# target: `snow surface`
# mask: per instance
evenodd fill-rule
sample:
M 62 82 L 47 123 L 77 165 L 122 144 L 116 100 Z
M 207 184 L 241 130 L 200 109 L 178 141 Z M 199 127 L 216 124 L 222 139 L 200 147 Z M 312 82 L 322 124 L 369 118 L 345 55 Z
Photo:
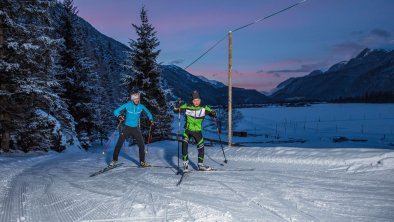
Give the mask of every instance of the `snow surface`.
M 261 108 L 249 108 L 239 109 L 243 117 L 235 128 L 234 126 L 234 131 L 246 131 L 249 137 L 233 137 L 233 142 L 248 146 L 264 146 L 262 147 L 280 146 L 322 148 L 331 148 L 335 147 L 350 148 L 383 148 L 394 149 L 394 104 L 317 104 L 312 106 L 302 107 L 281 107 L 273 106 Z M 216 129 L 208 127 L 211 123 L 206 120 L 206 128 L 208 131 L 205 136 L 209 138 L 218 139 Z M 346 137 L 350 141 L 339 143 L 333 143 L 333 139 L 338 137 Z M 227 134 L 225 131 L 222 136 L 222 140 L 227 141 Z M 295 141 L 304 141 L 303 143 Z
M 185 178 L 180 186 L 175 186 L 181 176 L 175 174 L 177 170 L 177 142 L 164 141 L 149 145 L 148 162 L 159 165 L 171 166 L 173 168 L 160 168 L 142 169 L 134 167 L 138 160 L 137 146 L 124 147 L 119 160 L 125 164 L 109 172 L 90 178 L 90 174 L 101 169 L 111 157 L 110 151 L 103 157 L 100 147 L 89 152 L 70 149 L 61 155 L 53 153 L 31 156 L 22 155 L 0 156 L 0 221 L 394 221 L 394 215 L 394 165 L 394 154 L 393 150 L 371 149 L 323 149 L 275 147 L 269 148 L 249 147 L 225 148 L 228 164 L 220 166 L 223 161 L 223 156 L 220 147 L 206 147 L 206 164 L 219 169 L 256 169 L 252 171 L 202 172 L 193 172 Z M 190 146 L 191 168 L 196 169 L 197 152 L 195 146 Z
M 138 149 L 135 145 L 123 147 L 119 160 L 125 165 L 95 177 L 88 176 L 103 168 L 111 160 L 115 139 L 109 145 L 106 155 L 101 154 L 106 144 L 86 152 L 74 147 L 68 149 L 63 153 L 0 154 L 0 221 L 186 221 L 356 221 L 394 221 L 394 150 L 386 144 L 393 141 L 390 134 L 394 105 L 360 105 L 319 105 L 310 107 L 294 108 L 273 107 L 254 109 L 241 109 L 244 118 L 236 129 L 245 130 L 256 135 L 244 138 L 234 137 L 237 142 L 255 140 L 251 147 L 223 147 L 229 164 L 223 164 L 223 154 L 220 146 L 206 146 L 205 164 L 228 171 L 212 172 L 193 172 L 185 178 L 180 187 L 176 185 L 181 176 L 176 174 L 178 167 L 177 142 L 163 141 L 148 145 L 147 162 L 170 167 L 144 169 L 136 168 L 138 161 Z M 292 143 L 274 144 L 265 142 L 277 139 L 266 136 L 280 134 L 280 141 L 294 137 L 307 139 L 306 143 Z M 333 143 L 330 138 L 338 135 L 354 138 L 365 138 L 369 141 L 364 143 L 355 142 Z M 193 144 L 189 149 L 191 168 L 196 169 L 197 149 Z M 211 129 L 208 120 L 206 137 L 218 137 Z M 383 133 L 387 134 L 384 141 L 378 139 Z M 276 128 L 277 122 L 283 122 L 284 126 Z M 360 131 L 360 123 L 365 124 L 364 131 Z M 313 127 L 317 123 L 319 131 Z

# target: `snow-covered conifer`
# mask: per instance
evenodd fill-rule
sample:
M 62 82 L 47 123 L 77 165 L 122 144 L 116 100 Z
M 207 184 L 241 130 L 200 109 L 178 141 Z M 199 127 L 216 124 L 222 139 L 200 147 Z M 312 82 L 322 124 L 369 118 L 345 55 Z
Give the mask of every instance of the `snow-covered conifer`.
M 161 79 L 160 73 L 160 68 L 157 62 L 157 58 L 160 52 L 157 48 L 159 44 L 154 27 L 149 22 L 147 12 L 144 7 L 140 10 L 141 25 L 139 26 L 132 24 L 138 36 L 136 40 L 131 40 L 130 45 L 131 50 L 129 54 L 128 63 L 128 67 L 134 72 L 134 76 L 130 73 L 123 76 L 123 83 L 127 89 L 127 93 L 138 91 L 141 93 L 141 101 L 153 114 L 155 121 L 155 125 L 153 128 L 153 135 L 162 138 L 171 130 L 171 124 L 172 116 L 170 113 L 168 104 L 166 100 L 165 95 L 160 83 Z M 141 128 L 146 129 L 148 125 L 146 117 L 142 124 Z

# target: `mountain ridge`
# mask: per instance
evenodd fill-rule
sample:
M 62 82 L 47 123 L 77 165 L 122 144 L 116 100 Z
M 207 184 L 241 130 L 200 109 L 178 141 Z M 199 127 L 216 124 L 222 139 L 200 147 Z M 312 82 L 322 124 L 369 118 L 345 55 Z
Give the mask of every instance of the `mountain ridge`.
M 270 98 L 272 101 L 287 100 L 305 100 L 328 101 L 346 97 L 359 97 L 369 93 L 382 92 L 394 92 L 394 50 L 390 51 L 379 49 L 371 50 L 366 48 L 355 57 L 346 62 L 340 62 L 331 66 L 328 70 L 317 75 L 311 75 L 312 73 L 303 77 L 291 78 L 279 84 L 275 91 Z
M 174 101 L 178 98 L 188 98 L 191 91 L 197 89 L 204 98 L 205 102 L 212 105 L 224 104 L 223 100 L 226 100 L 225 104 L 227 104 L 227 86 L 220 82 L 203 77 L 194 75 L 179 67 L 174 65 L 159 65 L 162 72 L 162 82 L 161 87 L 165 89 L 167 98 L 171 101 Z M 122 75 L 125 74 L 134 74 L 123 70 L 123 65 L 126 65 L 127 53 L 131 49 L 129 47 L 118 41 L 105 35 L 97 30 L 89 23 L 79 16 L 81 29 L 87 40 L 87 45 L 85 51 L 89 52 L 91 58 L 98 62 L 98 66 L 97 71 L 102 73 L 110 70 L 109 65 L 104 63 L 109 62 L 108 55 L 114 55 L 115 58 L 114 71 L 110 73 L 113 81 L 113 94 L 117 96 L 121 100 L 122 93 L 120 88 Z M 267 102 L 267 97 L 256 90 L 245 89 L 236 87 L 233 87 L 234 93 L 233 100 L 234 104 L 255 104 Z M 183 87 L 186 85 L 188 86 L 187 88 Z M 107 45 L 112 45 L 112 48 Z M 188 83 L 185 82 L 187 79 Z
M 278 84 L 278 86 L 266 95 L 256 90 L 245 89 L 234 87 L 233 100 L 234 104 L 257 104 L 269 102 L 276 102 L 286 100 L 303 100 L 326 101 L 334 100 L 341 97 L 347 97 L 362 96 L 369 92 L 388 91 L 394 91 L 392 85 L 394 85 L 393 75 L 394 71 L 394 51 L 390 51 L 379 49 L 372 50 L 367 48 L 360 52 L 357 56 L 347 61 L 341 61 L 331 66 L 327 71 L 315 70 L 303 77 L 292 77 Z M 186 99 L 192 90 L 197 89 L 201 91 L 207 90 L 208 93 L 202 93 L 209 103 L 213 105 L 223 104 L 228 98 L 226 85 L 215 80 L 211 80 L 203 76 L 194 75 L 179 67 L 174 65 L 160 65 L 162 72 L 162 86 L 166 91 L 167 96 L 169 100 L 173 101 L 177 98 L 181 98 Z M 111 70 L 108 64 L 108 59 L 97 59 L 104 58 L 111 54 L 115 56 L 115 62 L 113 70 L 110 74 L 113 82 L 112 86 L 113 94 L 120 98 L 122 94 L 120 88 L 122 75 L 127 73 L 123 70 L 123 66 L 126 62 L 127 52 L 131 49 L 124 44 L 99 32 L 96 28 L 79 16 L 82 33 L 84 32 L 87 40 L 88 50 L 93 58 L 99 62 L 98 67 L 99 71 Z M 186 85 L 185 81 L 189 81 Z

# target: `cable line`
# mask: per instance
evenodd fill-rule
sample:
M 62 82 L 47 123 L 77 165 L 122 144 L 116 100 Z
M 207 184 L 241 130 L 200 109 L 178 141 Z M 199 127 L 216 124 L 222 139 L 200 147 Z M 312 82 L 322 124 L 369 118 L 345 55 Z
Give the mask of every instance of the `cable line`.
M 235 32 L 245 28 L 252 25 L 269 18 L 281 13 L 299 5 L 307 1 L 308 0 L 303 0 L 299 2 L 289 6 L 283 9 L 273 13 L 263 18 L 258 19 L 253 22 L 237 28 L 232 31 L 233 32 Z M 226 34 L 225 36 L 218 41 L 201 55 L 191 63 L 184 68 L 185 69 L 189 68 L 191 66 L 203 57 L 209 52 L 213 49 L 220 43 L 227 38 L 228 35 Z

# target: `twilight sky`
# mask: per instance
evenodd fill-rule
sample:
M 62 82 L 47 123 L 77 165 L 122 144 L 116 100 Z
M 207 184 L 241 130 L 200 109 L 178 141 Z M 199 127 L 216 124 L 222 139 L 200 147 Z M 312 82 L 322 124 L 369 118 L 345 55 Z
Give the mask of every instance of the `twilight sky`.
M 316 69 L 326 69 L 335 63 L 349 59 L 357 54 L 366 47 L 375 48 L 394 49 L 394 0 L 307 0 L 306 2 L 285 12 L 241 30 L 233 33 L 233 86 L 256 89 L 260 91 L 269 91 L 281 82 L 291 77 L 303 76 Z M 161 53 L 158 60 L 164 64 L 174 64 L 184 68 L 224 36 L 230 31 L 296 3 L 301 0 L 188 0 L 73 0 L 79 11 L 78 15 L 89 22 L 102 33 L 127 45 L 130 39 L 136 39 L 136 34 L 131 24 L 140 24 L 139 12 L 143 4 L 147 10 L 150 23 L 155 26 L 160 44 Z M 195 75 L 203 75 L 208 78 L 220 81 L 227 84 L 227 63 L 228 55 L 226 39 L 199 61 L 186 70 Z

